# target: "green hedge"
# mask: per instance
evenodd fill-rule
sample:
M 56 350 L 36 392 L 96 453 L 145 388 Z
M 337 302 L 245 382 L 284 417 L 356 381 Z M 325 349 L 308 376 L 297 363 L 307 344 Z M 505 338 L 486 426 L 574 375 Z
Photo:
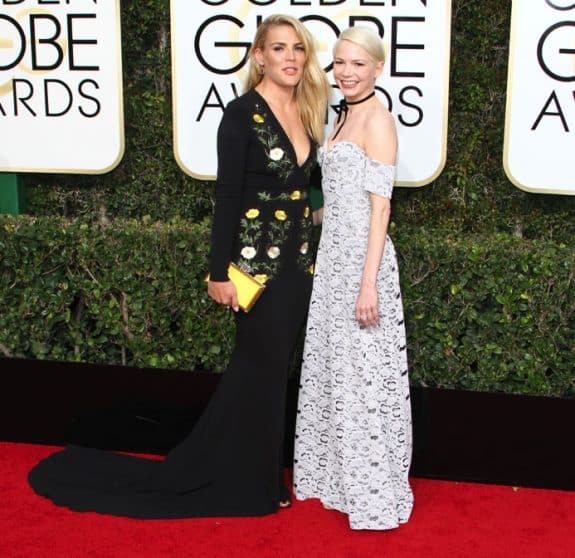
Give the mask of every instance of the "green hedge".
M 199 366 L 216 370 L 221 367 L 230 348 L 232 324 L 228 315 L 213 306 L 205 293 L 206 255 L 209 223 L 187 224 L 182 222 L 164 223 L 145 221 L 115 222 L 113 226 L 89 225 L 82 221 L 59 218 L 0 218 L 0 348 L 6 356 L 150 367 L 193 369 Z
M 412 383 L 417 385 L 487 391 L 563 396 L 575 395 L 575 376 L 572 369 L 575 358 L 575 295 L 573 287 L 575 268 L 575 251 L 573 246 L 546 240 L 524 240 L 508 234 L 453 236 L 437 230 L 407 230 L 397 233 L 405 308 Z
M 221 370 L 229 359 L 234 325 L 228 313 L 216 306 L 206 297 L 204 281 L 209 233 L 209 220 L 194 224 L 178 220 L 167 223 L 130 220 L 104 225 L 60 218 L 20 217 L 0 217 L 0 350 L 7 356 L 164 368 Z M 392 234 L 399 252 L 412 384 L 424 386 L 560 396 L 575 396 L 575 379 L 571 371 L 575 356 L 575 296 L 573 288 L 575 257 L 574 247 L 546 240 L 528 241 L 509 234 L 446 236 L 438 230 L 392 226 Z

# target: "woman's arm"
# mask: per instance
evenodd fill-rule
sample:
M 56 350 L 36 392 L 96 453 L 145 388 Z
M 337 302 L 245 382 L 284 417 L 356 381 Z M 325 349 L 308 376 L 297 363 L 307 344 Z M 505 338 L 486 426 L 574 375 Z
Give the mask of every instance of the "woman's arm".
M 218 167 L 216 185 L 216 200 L 211 235 L 210 264 L 210 280 L 208 284 L 208 295 L 217 302 L 233 308 L 236 312 L 239 308 L 235 286 L 228 278 L 227 271 L 232 255 L 232 250 L 238 229 L 242 206 L 243 183 L 249 138 L 246 123 L 241 106 L 236 102 L 232 102 L 225 111 L 218 129 Z
M 366 256 L 361 280 L 360 289 L 356 302 L 355 317 L 360 324 L 365 327 L 373 327 L 379 323 L 379 313 L 377 293 L 377 276 L 385 247 L 385 243 L 390 215 L 390 200 L 375 194 L 370 194 L 371 210 Z
M 355 314 L 356 319 L 363 327 L 373 327 L 379 323 L 379 310 L 377 292 L 377 277 L 384 251 L 391 210 L 390 198 L 392 184 L 385 183 L 393 180 L 392 170 L 395 164 L 397 148 L 397 137 L 393 117 L 386 111 L 372 120 L 366 130 L 365 147 L 366 152 L 371 161 L 368 161 L 366 189 L 370 191 L 370 198 L 371 210 L 365 262 L 361 279 L 360 290 L 356 301 Z

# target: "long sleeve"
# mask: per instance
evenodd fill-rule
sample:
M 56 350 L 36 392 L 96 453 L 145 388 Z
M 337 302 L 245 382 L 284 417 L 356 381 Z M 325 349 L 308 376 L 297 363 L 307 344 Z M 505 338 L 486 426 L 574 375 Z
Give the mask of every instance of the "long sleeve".
M 248 127 L 241 105 L 236 101 L 232 101 L 226 108 L 218 129 L 217 140 L 217 146 L 218 166 L 216 184 L 216 201 L 211 236 L 210 265 L 210 274 L 212 281 L 228 281 L 227 269 L 231 259 L 234 242 L 237 234 L 241 211 L 247 153 L 249 145 Z

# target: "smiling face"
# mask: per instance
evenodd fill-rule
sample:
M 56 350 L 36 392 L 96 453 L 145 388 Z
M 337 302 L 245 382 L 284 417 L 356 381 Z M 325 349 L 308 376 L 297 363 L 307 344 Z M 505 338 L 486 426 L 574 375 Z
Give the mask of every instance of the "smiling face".
M 263 80 L 270 80 L 281 87 L 295 87 L 301 79 L 307 57 L 304 45 L 291 25 L 272 25 L 268 30 L 262 47 L 254 48 L 254 57 L 258 65 L 263 68 L 264 76 Z
M 368 95 L 374 90 L 375 82 L 383 70 L 383 62 L 375 62 L 364 48 L 348 40 L 340 40 L 334 51 L 333 74 L 334 78 L 338 86 L 347 100 L 351 102 L 362 99 Z

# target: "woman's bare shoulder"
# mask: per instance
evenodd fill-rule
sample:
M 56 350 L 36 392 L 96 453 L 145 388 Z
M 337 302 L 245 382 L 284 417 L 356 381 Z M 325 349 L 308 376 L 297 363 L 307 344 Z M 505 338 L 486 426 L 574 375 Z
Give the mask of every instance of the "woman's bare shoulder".
M 395 164 L 397 148 L 397 135 L 394 117 L 387 108 L 379 102 L 374 108 L 366 124 L 364 143 L 366 152 L 370 158 L 391 165 Z

